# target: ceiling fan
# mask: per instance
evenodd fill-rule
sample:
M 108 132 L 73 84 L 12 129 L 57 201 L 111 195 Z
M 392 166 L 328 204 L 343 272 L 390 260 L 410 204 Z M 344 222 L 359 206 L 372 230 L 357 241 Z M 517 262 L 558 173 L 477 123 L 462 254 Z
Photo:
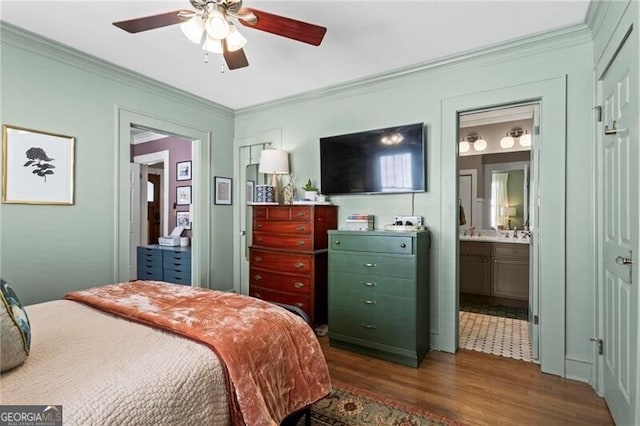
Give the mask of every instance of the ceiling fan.
M 227 65 L 230 70 L 246 67 L 249 63 L 243 50 L 246 40 L 238 31 L 231 21 L 233 19 L 245 26 L 316 46 L 321 44 L 327 28 L 274 14 L 252 8 L 242 7 L 242 0 L 189 0 L 195 10 L 180 10 L 139 18 L 116 22 L 112 24 L 130 33 L 136 33 L 176 24 L 180 24 L 182 30 L 186 37 L 193 42 L 201 45 L 207 51 L 222 54 Z

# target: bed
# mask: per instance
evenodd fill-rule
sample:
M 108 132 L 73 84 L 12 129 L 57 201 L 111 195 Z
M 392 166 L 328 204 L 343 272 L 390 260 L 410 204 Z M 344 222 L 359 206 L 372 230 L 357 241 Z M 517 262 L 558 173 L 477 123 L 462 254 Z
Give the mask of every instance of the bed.
M 119 425 L 123 424 L 184 425 L 276 425 L 328 394 L 330 387 L 328 371 L 321 349 L 310 327 L 300 318 L 275 305 L 245 296 L 150 281 L 135 281 L 70 293 L 64 299 L 26 307 L 32 334 L 30 354 L 22 365 L 1 374 L 0 404 L 41 405 L 62 405 L 64 425 Z

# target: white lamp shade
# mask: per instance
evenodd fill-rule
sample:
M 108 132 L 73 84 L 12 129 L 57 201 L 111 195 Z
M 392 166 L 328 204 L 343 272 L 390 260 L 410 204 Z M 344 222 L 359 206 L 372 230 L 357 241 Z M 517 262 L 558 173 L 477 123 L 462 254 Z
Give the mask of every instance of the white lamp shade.
M 223 15 L 218 11 L 212 11 L 209 15 L 209 17 L 206 22 L 205 27 L 207 34 L 211 37 L 215 39 L 222 40 L 228 36 L 230 31 L 229 24 Z
M 259 167 L 259 173 L 278 174 L 285 174 L 289 173 L 288 153 L 286 151 L 271 149 L 266 149 L 261 152 Z
M 210 52 L 221 54 L 223 53 L 223 50 L 221 41 L 210 37 L 207 34 L 205 41 L 202 46 L 203 49 Z
M 470 144 L 466 141 L 462 141 L 460 142 L 459 143 L 459 152 L 461 153 L 465 153 L 469 151 L 470 149 Z
M 531 146 L 531 134 L 527 134 L 529 133 L 522 135 L 519 139 L 519 144 L 522 146 Z
M 245 37 L 241 34 L 233 24 L 229 24 L 229 34 L 226 39 L 227 43 L 227 49 L 232 52 L 241 49 L 246 45 L 247 41 Z
M 516 208 L 514 207 L 503 206 L 502 208 L 501 206 L 501 216 L 508 217 L 512 217 L 516 215 Z
M 500 146 L 503 148 L 509 148 L 513 147 L 515 142 L 513 137 L 509 136 L 504 136 L 500 141 Z
M 474 142 L 474 150 L 477 151 L 483 151 L 487 148 L 487 144 L 486 140 L 482 139 L 479 139 Z
M 195 15 L 190 19 L 180 24 L 180 27 L 184 35 L 192 42 L 196 44 L 200 44 L 202 40 L 203 34 L 205 30 L 204 22 L 201 16 Z

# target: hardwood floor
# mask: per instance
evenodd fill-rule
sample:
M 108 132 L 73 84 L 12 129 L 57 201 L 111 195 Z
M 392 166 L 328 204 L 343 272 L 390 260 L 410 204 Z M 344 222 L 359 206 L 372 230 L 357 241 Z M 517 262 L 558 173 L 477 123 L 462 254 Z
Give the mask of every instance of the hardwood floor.
M 320 341 L 333 379 L 411 404 L 417 405 L 430 411 L 470 425 L 612 425 L 613 421 L 604 402 L 588 384 L 541 373 L 537 364 L 461 349 L 456 355 L 433 351 L 428 353 L 419 368 L 415 369 L 330 347 L 328 337 L 321 337 Z

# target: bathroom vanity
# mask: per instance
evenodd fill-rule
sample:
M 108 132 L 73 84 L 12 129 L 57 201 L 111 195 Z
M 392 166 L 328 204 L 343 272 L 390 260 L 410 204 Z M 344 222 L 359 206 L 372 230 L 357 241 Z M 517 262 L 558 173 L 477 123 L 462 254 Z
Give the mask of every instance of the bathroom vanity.
M 508 239 L 497 237 L 471 237 L 460 237 L 460 261 L 459 276 L 461 293 L 498 297 L 519 300 L 527 300 L 529 292 L 529 239 Z

